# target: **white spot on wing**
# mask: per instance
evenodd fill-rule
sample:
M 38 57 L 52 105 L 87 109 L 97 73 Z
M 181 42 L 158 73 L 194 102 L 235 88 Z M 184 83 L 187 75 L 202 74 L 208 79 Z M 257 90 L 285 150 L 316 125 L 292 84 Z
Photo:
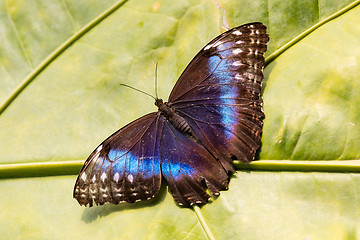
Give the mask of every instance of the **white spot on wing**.
M 232 34 L 240 36 L 238 35 L 242 35 L 242 32 L 241 32 L 237 30 L 232 33 Z
M 101 144 L 97 149 L 96 151 L 99 152 L 102 150 L 103 146 Z
M 241 75 L 237 73 L 235 76 L 235 79 L 240 80 L 242 79 L 242 76 Z
M 95 160 L 97 160 L 99 158 L 100 152 L 101 151 L 96 150 L 96 154 L 94 155 L 92 159 Z
M 129 174 L 127 178 L 128 179 L 130 183 L 132 183 L 134 179 L 133 175 Z
M 238 54 L 244 51 L 240 49 L 235 49 L 234 51 L 233 49 L 233 54 Z
M 118 172 L 117 171 L 113 177 L 113 179 L 116 183 L 117 182 L 119 181 L 119 177 L 120 177 Z
M 95 183 L 96 179 L 96 178 L 95 174 L 92 179 L 92 183 Z
M 212 47 L 216 47 L 222 44 L 224 42 L 218 41 L 220 42 L 215 43 Z
M 212 46 L 213 45 L 208 45 L 204 47 L 204 50 L 207 50 L 211 48 Z
M 86 181 L 87 176 L 85 172 L 83 172 L 81 176 L 81 179 L 84 181 Z
M 235 66 L 239 66 L 242 65 L 242 62 L 240 61 L 236 61 L 231 65 Z
M 243 44 L 245 42 L 242 40 L 240 40 L 235 43 L 237 44 Z
M 107 177 L 105 172 L 103 173 L 102 173 L 101 177 L 100 177 L 103 183 L 104 182 L 105 182 L 106 177 Z

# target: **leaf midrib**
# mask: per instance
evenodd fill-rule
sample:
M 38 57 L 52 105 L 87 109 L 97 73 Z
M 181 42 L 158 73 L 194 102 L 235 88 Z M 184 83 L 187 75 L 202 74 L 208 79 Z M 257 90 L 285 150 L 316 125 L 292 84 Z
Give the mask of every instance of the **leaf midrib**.
M 234 161 L 234 165 L 237 170 L 244 171 L 287 171 L 310 172 L 323 172 L 350 173 L 348 172 L 356 173 L 360 173 L 360 159 L 356 160 L 282 160 L 266 160 L 254 161 L 249 164 L 244 164 L 239 161 Z M 69 161 L 45 162 L 17 163 L 0 164 L 0 179 L 14 178 L 35 177 L 60 176 L 61 175 L 77 175 L 85 160 L 71 160 Z

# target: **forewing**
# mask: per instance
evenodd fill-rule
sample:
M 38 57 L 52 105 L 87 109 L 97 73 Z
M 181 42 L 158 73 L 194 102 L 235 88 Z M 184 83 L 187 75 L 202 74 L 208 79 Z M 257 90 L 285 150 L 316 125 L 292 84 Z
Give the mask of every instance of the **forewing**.
M 96 148 L 86 161 L 80 172 L 75 185 L 73 195 L 81 205 L 87 205 L 91 206 L 94 204 L 101 205 L 105 203 L 112 203 L 117 204 L 121 202 L 127 202 L 132 203 L 137 201 L 150 199 L 159 191 L 161 183 L 161 174 L 158 150 L 158 133 L 159 115 L 156 113 L 151 113 L 134 121 L 116 132 L 107 139 Z
M 167 121 L 162 121 L 161 132 L 161 137 L 159 149 L 162 173 L 168 183 L 172 194 L 176 202 L 177 202 L 181 205 L 188 206 L 197 203 L 206 203 L 210 197 L 205 190 L 205 185 L 213 195 L 219 195 L 219 190 L 227 189 L 229 178 L 226 172 L 219 162 L 201 145 L 178 131 L 174 126 Z
M 261 87 L 263 76 L 263 68 L 265 63 L 264 56 L 269 38 L 266 32 L 266 27 L 260 23 L 250 23 L 230 30 L 220 35 L 203 48 L 190 63 L 177 82 L 169 98 L 169 102 L 179 115 L 186 119 L 199 139 L 209 151 L 219 159 L 227 171 L 234 171 L 230 163 L 234 157 L 247 163 L 253 160 L 256 150 L 259 148 L 264 114 L 262 110 Z

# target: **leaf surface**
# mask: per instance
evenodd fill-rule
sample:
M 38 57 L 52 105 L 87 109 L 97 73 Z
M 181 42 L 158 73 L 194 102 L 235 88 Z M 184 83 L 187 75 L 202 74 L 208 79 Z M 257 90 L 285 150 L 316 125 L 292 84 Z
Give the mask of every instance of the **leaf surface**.
M 360 12 L 359 1 L 279 1 L 209 1 L 118 1 L 4 1 L 0 3 L 0 31 L 2 38 L 0 45 L 0 182 L 0 236 L 5 239 L 73 239 L 353 239 L 360 238 L 359 217 L 360 186 L 359 182 L 360 130 L 359 124 L 360 80 Z M 105 138 L 128 122 L 156 109 L 151 98 L 118 85 L 125 83 L 153 94 L 155 64 L 158 63 L 159 96 L 166 99 L 178 77 L 197 51 L 226 27 L 233 27 L 252 21 L 262 21 L 269 27 L 270 39 L 264 85 L 264 110 L 266 115 L 260 159 L 249 166 L 237 164 L 239 171 L 232 177 L 229 189 L 207 205 L 190 209 L 177 207 L 164 184 L 156 199 L 134 204 L 109 205 L 91 208 L 80 207 L 72 197 L 72 188 L 81 165 L 91 151 Z

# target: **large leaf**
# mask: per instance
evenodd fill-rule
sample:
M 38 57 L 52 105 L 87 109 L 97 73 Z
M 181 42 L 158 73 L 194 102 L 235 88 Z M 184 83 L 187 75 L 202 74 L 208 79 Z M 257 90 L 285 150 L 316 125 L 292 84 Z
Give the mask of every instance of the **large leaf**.
M 160 239 L 350 239 L 360 238 L 359 216 L 360 212 L 359 156 L 360 132 L 359 121 L 360 83 L 360 12 L 359 1 L 243 1 L 125 1 L 35 1 L 4 1 L 0 3 L 0 28 L 2 39 L 0 46 L 0 153 L 0 204 L 0 236 L 5 239 L 23 238 L 28 239 L 56 238 L 61 239 L 77 238 Z M 126 83 L 152 93 L 155 64 L 159 64 L 159 95 L 166 99 L 174 83 L 186 65 L 201 47 L 221 32 L 223 26 L 233 27 L 251 21 L 262 21 L 268 26 L 271 39 L 267 55 L 269 64 L 265 69 L 264 108 L 266 115 L 260 160 L 249 166 L 235 165 L 240 169 L 231 180 L 230 189 L 209 204 L 191 209 L 177 207 L 164 185 L 159 195 L 151 201 L 133 204 L 109 205 L 87 209 L 80 207 L 72 197 L 72 189 L 76 176 L 59 176 L 65 174 L 76 174 L 89 153 L 106 137 L 128 122 L 155 109 L 152 99 L 121 87 L 118 83 Z

